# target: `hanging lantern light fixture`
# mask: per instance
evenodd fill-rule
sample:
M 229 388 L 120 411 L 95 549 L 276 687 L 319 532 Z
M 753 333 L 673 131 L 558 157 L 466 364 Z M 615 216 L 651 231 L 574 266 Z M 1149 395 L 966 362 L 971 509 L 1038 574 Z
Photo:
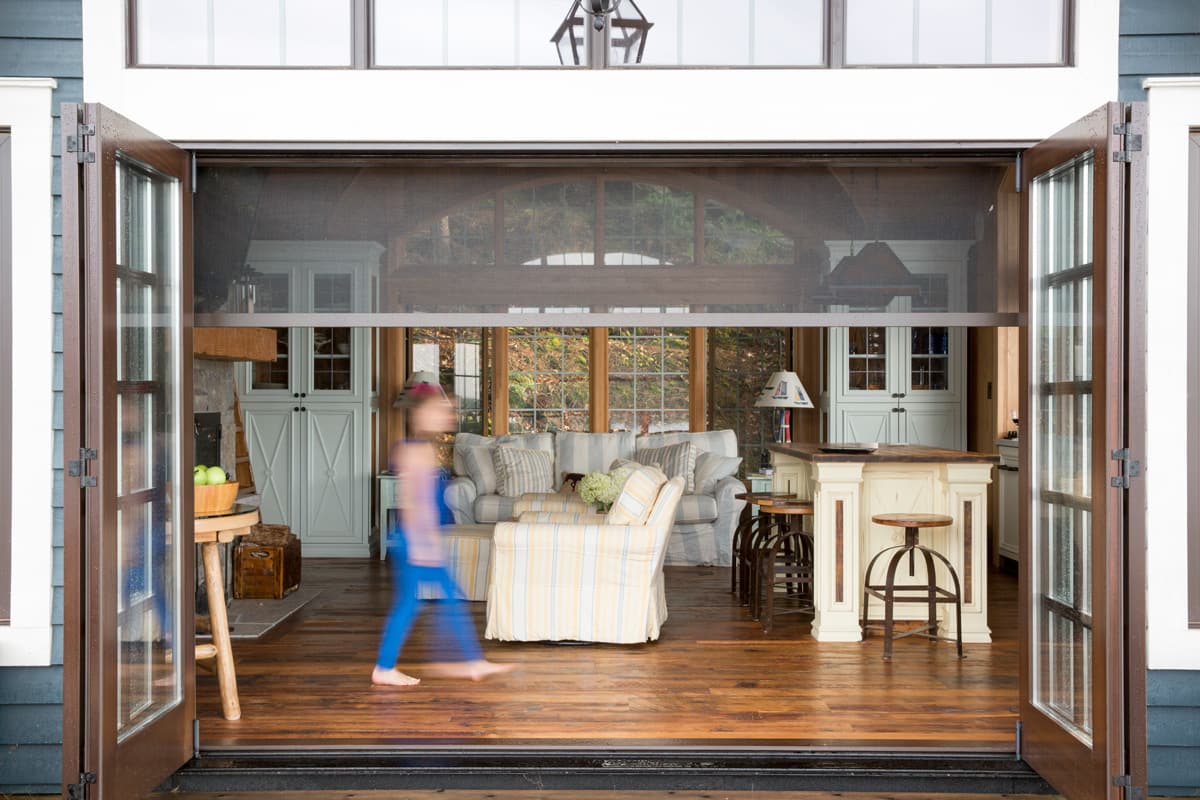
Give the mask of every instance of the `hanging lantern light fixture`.
M 562 65 L 588 65 L 594 68 L 602 68 L 614 64 L 640 64 L 644 56 L 647 35 L 653 23 L 649 22 L 635 0 L 572 0 L 569 12 L 551 39 L 557 50 Z

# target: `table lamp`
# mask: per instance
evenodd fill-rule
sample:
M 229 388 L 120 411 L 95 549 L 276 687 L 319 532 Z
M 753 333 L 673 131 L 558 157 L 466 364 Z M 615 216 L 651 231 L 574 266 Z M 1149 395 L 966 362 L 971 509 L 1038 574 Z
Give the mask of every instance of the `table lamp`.
M 791 442 L 791 408 L 811 408 L 815 407 L 797 375 L 791 371 L 777 371 L 772 375 L 754 403 L 754 407 L 771 407 L 779 410 L 776 427 L 776 442 Z

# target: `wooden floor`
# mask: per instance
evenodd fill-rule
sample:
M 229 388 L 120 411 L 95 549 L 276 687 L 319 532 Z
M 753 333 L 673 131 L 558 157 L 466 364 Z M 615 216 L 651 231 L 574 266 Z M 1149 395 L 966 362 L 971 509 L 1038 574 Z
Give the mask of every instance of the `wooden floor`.
M 735 792 L 715 791 L 619 791 L 585 790 L 554 791 L 550 790 L 438 790 L 420 791 L 406 790 L 402 793 L 391 791 L 279 792 L 260 791 L 242 792 L 153 794 L 147 799 L 212 800 L 395 800 L 401 796 L 406 800 L 833 800 L 963 800 L 1063 800 L 1057 795 L 912 794 L 905 793 L 843 792 L 830 793 L 818 792 L 756 791 Z
M 446 653 L 447 636 L 439 627 L 435 603 L 429 603 L 402 655 L 400 668 L 425 679 L 412 689 L 373 688 L 368 680 L 389 598 L 387 566 L 371 560 L 305 560 L 303 581 L 323 586 L 321 595 L 263 640 L 234 642 L 243 717 L 234 723 L 222 719 L 215 677 L 202 671 L 197 674 L 202 747 L 298 745 L 477 744 L 606 745 L 817 746 L 896 749 L 906 747 L 1012 751 L 1017 711 L 1016 579 L 1012 575 L 991 575 L 991 645 L 966 645 L 967 659 L 957 660 L 953 646 L 912 639 L 897 641 L 894 660 L 882 662 L 878 637 L 859 644 L 818 643 L 809 636 L 809 618 L 796 614 L 779 617 L 768 637 L 728 593 L 728 570 L 709 568 L 667 568 L 669 617 L 659 641 L 638 646 L 484 643 L 488 658 L 521 665 L 518 671 L 480 684 L 424 676 L 420 663 Z M 470 604 L 481 632 L 485 603 Z

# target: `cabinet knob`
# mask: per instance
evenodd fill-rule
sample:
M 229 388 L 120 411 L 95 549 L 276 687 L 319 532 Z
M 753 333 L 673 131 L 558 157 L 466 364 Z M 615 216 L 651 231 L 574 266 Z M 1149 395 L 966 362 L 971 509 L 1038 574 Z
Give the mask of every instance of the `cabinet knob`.
M 299 395 L 300 398 L 306 398 L 306 394 L 305 392 L 301 392 Z
M 298 399 L 301 395 L 298 393 L 293 393 L 293 397 Z
M 294 412 L 298 412 L 302 409 L 298 406 L 297 406 L 293 408 Z

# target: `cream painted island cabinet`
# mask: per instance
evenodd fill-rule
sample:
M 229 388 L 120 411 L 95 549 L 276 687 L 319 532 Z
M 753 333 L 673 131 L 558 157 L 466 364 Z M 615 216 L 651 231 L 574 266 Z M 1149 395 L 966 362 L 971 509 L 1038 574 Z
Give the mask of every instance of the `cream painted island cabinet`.
M 986 643 L 991 641 L 987 618 L 987 488 L 999 459 L 997 455 L 910 445 L 881 445 L 872 452 L 827 452 L 814 443 L 769 444 L 775 469 L 774 490 L 794 493 L 813 502 L 815 613 L 811 634 L 820 641 L 850 642 L 862 640 L 861 616 L 865 571 L 870 558 L 880 550 L 903 542 L 904 530 L 873 524 L 871 516 L 882 513 L 913 512 L 945 514 L 953 518 L 953 526 L 921 530 L 919 541 L 945 555 L 955 568 L 961 583 L 963 642 Z M 896 620 L 923 619 L 927 611 L 923 605 L 896 605 Z M 954 617 L 952 605 L 940 605 L 940 635 L 954 636 Z M 924 581 L 923 567 L 918 559 L 915 577 L 909 579 L 907 567 L 899 570 L 896 583 Z M 953 585 L 939 564 L 939 585 Z M 883 605 L 877 601 L 871 607 L 881 615 Z

